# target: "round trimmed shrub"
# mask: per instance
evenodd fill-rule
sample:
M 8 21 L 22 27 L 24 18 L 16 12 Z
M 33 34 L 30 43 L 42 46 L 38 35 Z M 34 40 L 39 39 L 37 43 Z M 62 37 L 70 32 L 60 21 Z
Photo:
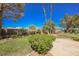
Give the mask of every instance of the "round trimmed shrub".
M 52 43 L 55 39 L 55 37 L 54 36 L 44 35 L 46 34 L 39 35 L 41 34 L 37 34 L 33 35 L 29 37 L 29 41 L 31 44 L 32 49 L 40 54 L 44 54 L 48 52 L 53 46 Z

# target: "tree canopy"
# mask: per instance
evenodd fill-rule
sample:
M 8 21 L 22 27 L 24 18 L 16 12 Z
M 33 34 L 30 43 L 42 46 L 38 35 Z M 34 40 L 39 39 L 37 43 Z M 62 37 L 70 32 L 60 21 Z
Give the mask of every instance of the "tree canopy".
M 74 14 L 76 15 L 71 16 L 67 14 L 65 14 L 64 18 L 60 20 L 60 26 L 64 28 L 65 28 L 66 33 L 67 32 L 71 32 L 70 31 L 72 32 L 78 29 L 79 29 L 79 14 Z
M 22 15 L 23 17 L 24 5 L 25 4 L 19 3 L 0 3 L 0 29 L 2 26 L 2 19 L 5 18 L 10 19 L 8 18 L 13 18 L 13 21 L 16 22 L 16 19 L 21 17 Z

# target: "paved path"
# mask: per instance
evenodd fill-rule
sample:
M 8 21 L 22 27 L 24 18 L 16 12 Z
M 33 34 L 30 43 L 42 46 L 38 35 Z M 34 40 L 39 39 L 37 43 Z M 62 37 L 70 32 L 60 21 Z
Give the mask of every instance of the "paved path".
M 54 55 L 55 56 L 79 56 L 79 42 L 75 41 L 69 39 L 57 38 L 55 42 L 53 44 L 54 47 L 50 50 L 50 53 Z

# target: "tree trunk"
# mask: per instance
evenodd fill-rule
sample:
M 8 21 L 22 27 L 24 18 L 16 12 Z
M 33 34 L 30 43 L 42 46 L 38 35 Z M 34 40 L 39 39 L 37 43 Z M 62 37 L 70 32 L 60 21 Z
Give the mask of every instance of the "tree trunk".
M 69 32 L 70 26 L 71 25 L 67 24 L 65 32 L 67 32 L 65 33 Z
M 2 36 L 2 22 L 3 14 L 2 16 L 3 12 L 3 4 L 0 4 L 0 39 Z

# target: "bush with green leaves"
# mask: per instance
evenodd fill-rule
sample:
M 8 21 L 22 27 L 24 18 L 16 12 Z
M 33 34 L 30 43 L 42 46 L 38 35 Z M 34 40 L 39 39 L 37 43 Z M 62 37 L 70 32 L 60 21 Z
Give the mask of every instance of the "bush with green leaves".
M 46 34 L 39 35 L 41 34 L 37 34 L 33 35 L 29 37 L 29 41 L 31 44 L 32 49 L 40 54 L 45 54 L 46 53 L 53 47 L 52 42 L 55 41 L 55 37 L 54 36 L 44 35 Z
M 36 32 L 37 34 L 41 34 L 41 30 L 39 28 Z
M 76 41 L 79 41 L 79 36 L 73 36 L 72 39 Z
M 64 38 L 68 38 L 72 39 L 76 41 L 79 41 L 79 34 L 77 33 L 78 34 L 72 33 L 73 34 L 69 33 L 60 33 L 60 35 L 59 33 L 57 37 Z

